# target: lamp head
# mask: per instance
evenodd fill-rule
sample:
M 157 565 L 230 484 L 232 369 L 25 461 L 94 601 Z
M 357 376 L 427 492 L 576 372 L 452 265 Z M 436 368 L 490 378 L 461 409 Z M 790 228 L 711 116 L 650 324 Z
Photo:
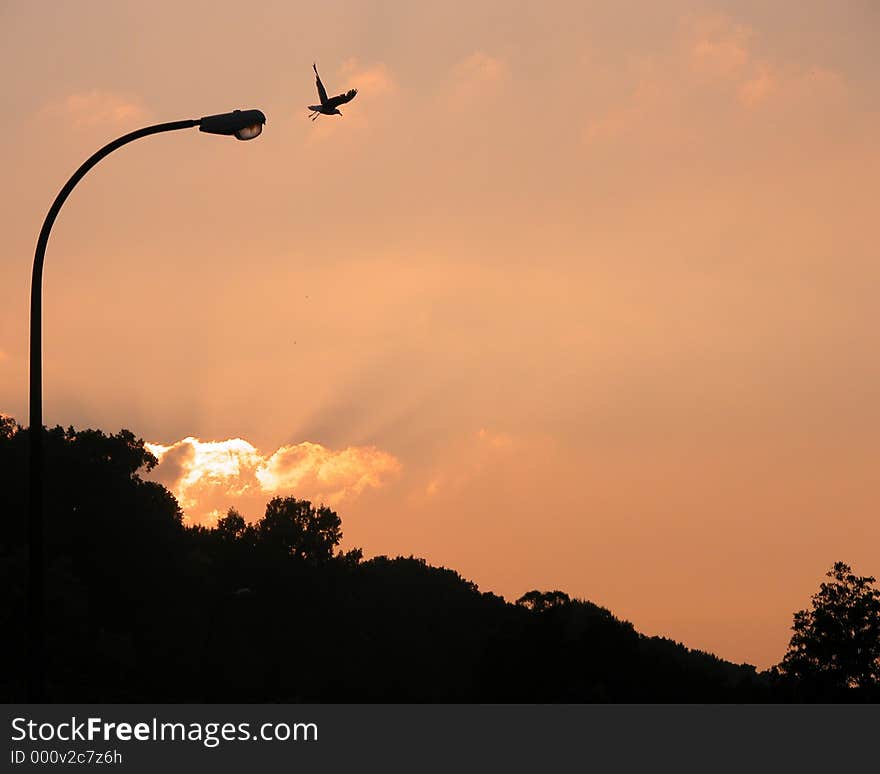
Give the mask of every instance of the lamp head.
M 199 122 L 199 130 L 203 132 L 222 135 L 231 135 L 240 140 L 250 140 L 260 135 L 266 119 L 265 115 L 259 110 L 236 110 L 230 113 L 220 114 L 201 118 Z

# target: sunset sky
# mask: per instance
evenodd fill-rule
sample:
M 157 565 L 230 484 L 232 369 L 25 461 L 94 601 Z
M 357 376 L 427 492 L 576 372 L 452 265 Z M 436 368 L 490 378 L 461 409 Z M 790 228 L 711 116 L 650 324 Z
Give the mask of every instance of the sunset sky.
M 782 659 L 794 610 L 804 607 L 834 560 L 847 561 L 860 574 L 880 575 L 880 354 L 880 108 L 879 5 L 875 0 L 663 2 L 309 2 L 54 2 L 0 1 L 0 81 L 3 95 L 0 284 L 0 411 L 27 422 L 27 320 L 31 264 L 38 230 L 55 194 L 82 161 L 107 141 L 143 125 L 255 107 L 269 118 L 261 138 L 245 143 L 188 130 L 143 139 L 105 159 L 75 190 L 55 225 L 47 253 L 44 286 L 44 422 L 136 432 L 162 458 L 154 476 L 175 492 L 191 521 L 209 522 L 232 505 L 255 520 L 271 496 L 291 494 L 331 503 L 343 519 L 346 547 L 361 546 L 366 555 L 415 553 L 512 600 L 531 588 L 559 589 L 605 606 L 640 629 L 763 668 Z M 331 95 L 355 86 L 360 94 L 338 117 L 308 121 L 306 106 L 315 102 L 314 60 Z

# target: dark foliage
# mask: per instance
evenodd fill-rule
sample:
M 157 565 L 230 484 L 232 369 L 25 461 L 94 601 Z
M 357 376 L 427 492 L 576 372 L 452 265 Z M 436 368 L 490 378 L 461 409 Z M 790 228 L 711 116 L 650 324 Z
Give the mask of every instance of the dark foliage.
M 836 562 L 826 576 L 831 580 L 822 583 L 819 590 L 812 598 L 811 608 L 794 613 L 791 639 L 787 653 L 777 669 L 780 679 L 796 696 L 808 699 L 818 696 L 827 698 L 849 695 L 869 701 L 880 700 L 880 590 L 874 587 L 875 577 L 857 576 L 845 562 Z
M 293 498 L 273 498 L 260 522 L 249 524 L 233 509 L 212 529 L 184 526 L 178 504 L 167 490 L 138 476 L 157 462 L 128 430 L 113 435 L 57 427 L 46 432 L 47 644 L 48 699 L 55 702 L 163 702 L 418 701 L 543 702 L 764 701 L 792 695 L 787 683 L 664 639 L 645 637 L 603 608 L 557 591 L 530 591 L 514 604 L 479 589 L 450 569 L 433 567 L 413 557 L 363 559 L 359 550 L 340 553 L 341 520 L 331 509 Z M 0 700 L 23 696 L 26 475 L 28 433 L 6 418 L 0 424 L 0 490 L 4 529 L 0 533 L 0 623 L 4 670 L 0 674 Z

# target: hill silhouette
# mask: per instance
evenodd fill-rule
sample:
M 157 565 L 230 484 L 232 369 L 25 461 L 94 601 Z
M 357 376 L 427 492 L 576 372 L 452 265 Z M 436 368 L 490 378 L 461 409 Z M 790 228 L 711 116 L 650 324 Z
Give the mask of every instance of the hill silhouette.
M 360 551 L 340 552 L 341 520 L 331 509 L 293 498 L 274 498 L 260 521 L 250 524 L 232 510 L 212 529 L 185 526 L 177 500 L 165 488 L 139 476 L 157 461 L 129 430 L 110 435 L 98 431 L 56 427 L 45 431 L 46 466 L 47 642 L 47 699 L 54 702 L 741 702 L 839 698 L 843 693 L 798 694 L 797 683 L 777 671 L 759 673 L 750 665 L 736 665 L 664 638 L 645 636 L 604 608 L 558 591 L 531 591 L 514 603 L 481 590 L 454 571 L 411 557 L 363 559 Z M 2 659 L 0 699 L 22 700 L 25 620 L 27 431 L 0 416 L 0 485 L 4 513 L 0 552 Z

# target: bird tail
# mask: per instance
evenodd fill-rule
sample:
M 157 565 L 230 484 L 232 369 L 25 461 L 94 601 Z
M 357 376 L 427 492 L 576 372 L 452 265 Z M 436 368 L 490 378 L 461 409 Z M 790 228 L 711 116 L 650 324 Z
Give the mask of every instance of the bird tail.
M 313 106 L 308 106 L 308 110 L 313 111 L 320 111 L 322 106 L 320 105 L 311 105 Z

